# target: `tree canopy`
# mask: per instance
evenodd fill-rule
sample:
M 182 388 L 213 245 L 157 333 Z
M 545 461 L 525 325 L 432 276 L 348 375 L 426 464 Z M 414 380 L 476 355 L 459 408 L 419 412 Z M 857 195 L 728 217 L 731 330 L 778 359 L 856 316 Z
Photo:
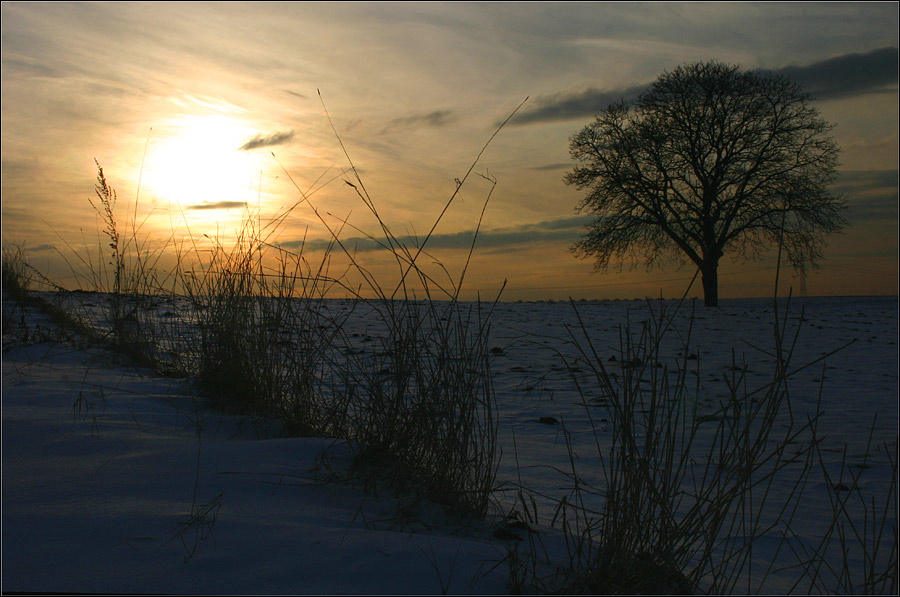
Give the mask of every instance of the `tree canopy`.
M 578 257 L 594 257 L 597 268 L 605 271 L 611 261 L 644 260 L 649 266 L 668 256 L 694 263 L 701 271 L 706 306 L 718 305 L 718 264 L 726 252 L 754 259 L 766 248 L 781 245 L 787 258 L 797 267 L 815 266 L 822 255 L 823 235 L 840 232 L 847 224 L 840 214 L 847 205 L 828 190 L 836 175 L 839 148 L 829 134 L 833 126 L 823 120 L 802 87 L 784 77 L 763 71 L 747 71 L 717 62 L 684 65 L 662 74 L 650 88 L 633 100 L 612 104 L 570 139 L 570 154 L 577 163 L 564 182 L 587 192 L 577 209 L 596 216 L 580 241 L 571 248 Z

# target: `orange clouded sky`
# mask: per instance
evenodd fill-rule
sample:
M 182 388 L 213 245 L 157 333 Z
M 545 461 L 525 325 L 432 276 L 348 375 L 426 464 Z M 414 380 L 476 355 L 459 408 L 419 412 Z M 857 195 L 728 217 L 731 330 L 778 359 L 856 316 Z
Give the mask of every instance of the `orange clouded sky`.
M 342 234 L 372 268 L 388 260 L 382 251 L 368 251 L 363 232 L 379 231 L 356 194 L 343 181 L 350 164 L 328 122 L 317 90 L 382 217 L 398 237 L 423 237 L 498 124 L 528 95 L 521 112 L 492 142 L 434 235 L 428 249 L 454 272 L 460 268 L 490 184 L 473 173 L 489 174 L 498 180 L 484 218 L 465 287 L 487 298 L 508 278 L 504 299 L 679 297 L 694 271 L 671 264 L 663 270 L 625 269 L 599 275 L 568 251 L 587 220 L 574 212 L 581 193 L 561 182 L 571 164 L 567 141 L 610 101 L 632 93 L 681 63 L 711 59 L 782 72 L 805 83 L 843 150 L 837 188 L 850 204 L 848 231 L 830 239 L 821 269 L 808 275 L 809 294 L 897 294 L 898 262 L 897 170 L 898 166 L 897 3 L 728 3 L 724 4 L 636 3 L 39 3 L 3 2 L 2 11 L 2 241 L 21 245 L 32 264 L 61 278 L 67 272 L 59 254 L 97 248 L 98 222 L 90 207 L 97 158 L 118 193 L 121 214 L 132 213 L 136 196 L 141 239 L 163 245 L 186 236 L 227 238 L 239 224 L 247 206 L 265 219 L 301 199 L 288 176 L 311 195 L 310 201 L 332 224 L 349 217 Z M 770 295 L 774 279 L 774 255 L 753 262 L 724 258 L 720 272 L 721 297 Z M 309 252 L 328 236 L 306 203 L 293 211 L 270 240 L 295 250 L 304 238 Z

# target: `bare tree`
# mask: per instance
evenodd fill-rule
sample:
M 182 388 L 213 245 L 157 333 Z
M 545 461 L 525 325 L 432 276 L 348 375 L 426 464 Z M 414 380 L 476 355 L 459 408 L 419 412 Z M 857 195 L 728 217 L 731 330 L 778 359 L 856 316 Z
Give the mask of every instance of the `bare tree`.
M 786 256 L 797 267 L 815 266 L 822 253 L 823 235 L 840 232 L 848 223 L 840 216 L 846 202 L 828 191 L 835 177 L 839 148 L 828 134 L 833 127 L 822 119 L 800 86 L 783 77 L 762 71 L 740 71 L 738 67 L 711 62 L 684 65 L 662 74 L 652 86 L 634 100 L 611 105 L 570 139 L 570 154 L 577 164 L 564 181 L 588 192 L 577 208 L 595 216 L 584 237 L 571 248 L 578 257 L 595 257 L 597 269 L 606 270 L 612 260 L 645 260 L 648 267 L 667 256 L 694 263 L 701 271 L 706 306 L 718 305 L 718 264 L 726 252 L 754 259 L 765 248 L 782 243 Z

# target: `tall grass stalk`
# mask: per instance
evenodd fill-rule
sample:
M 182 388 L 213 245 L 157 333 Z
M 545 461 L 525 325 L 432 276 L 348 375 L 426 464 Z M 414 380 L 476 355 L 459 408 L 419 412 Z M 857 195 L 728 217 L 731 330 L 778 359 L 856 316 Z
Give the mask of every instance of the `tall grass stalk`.
M 171 338 L 173 332 L 161 329 L 155 308 L 162 297 L 174 297 L 180 268 L 178 264 L 169 269 L 160 267 L 160 261 L 172 245 L 171 238 L 152 243 L 148 235 L 140 237 L 144 222 L 137 222 L 137 197 L 132 217 L 122 226 L 118 218 L 117 194 L 107 178 L 100 163 L 95 159 L 97 174 L 94 190 L 95 197 L 88 200 L 98 219 L 98 241 L 95 251 L 82 232 L 84 250 L 76 249 L 70 241 L 58 235 L 68 252 L 58 251 L 79 290 L 101 293 L 98 299 L 103 302 L 101 322 L 81 301 L 74 300 L 66 288 L 40 275 L 42 285 L 56 290 L 54 308 L 66 310 L 73 319 L 92 329 L 90 335 L 110 345 L 136 365 L 155 368 L 168 373 L 175 373 L 173 359 L 165 357 L 162 348 Z
M 862 465 L 854 469 L 847 464 L 847 451 L 844 445 L 837 478 L 826 464 L 821 443 L 815 445 L 815 458 L 827 487 L 832 516 L 818 542 L 810 546 L 802 545 L 794 551 L 803 572 L 792 587 L 809 593 L 833 592 L 841 594 L 896 594 L 898 590 L 898 533 L 897 524 L 898 504 L 897 481 L 897 441 L 872 447 L 871 435 L 862 459 Z M 876 496 L 863 494 L 865 470 L 874 448 L 883 451 L 889 462 L 891 475 L 886 494 Z M 873 433 L 877 416 L 872 425 Z
M 200 343 L 190 358 L 198 387 L 216 408 L 235 414 L 274 417 L 284 421 L 288 433 L 337 435 L 342 432 L 340 408 L 337 413 L 325 401 L 329 393 L 322 388 L 324 367 L 341 326 L 341 321 L 328 319 L 324 298 L 333 282 L 327 275 L 327 258 L 314 267 L 300 255 L 274 249 L 267 242 L 267 231 L 254 227 L 256 219 L 248 216 L 234 243 L 228 248 L 216 240 L 204 269 L 193 269 L 183 282 L 200 330 Z M 276 253 L 274 262 L 266 257 L 267 252 Z
M 461 270 L 453 275 L 426 248 L 490 143 L 519 107 L 485 143 L 420 241 L 410 244 L 392 233 L 333 124 L 332 129 L 349 164 L 345 185 L 377 221 L 377 232 L 362 232 L 346 219 L 329 219 L 312 202 L 314 191 L 304 191 L 284 169 L 301 197 L 267 221 L 247 210 L 234 243 L 211 239 L 208 251 L 195 236 L 182 245 L 169 238 L 154 247 L 142 236 L 136 203 L 123 229 L 117 220 L 116 196 L 99 163 L 93 208 L 101 224 L 97 253 L 72 251 L 70 266 L 77 279 L 104 296 L 109 341 L 142 363 L 186 372 L 213 407 L 235 414 L 279 418 L 286 433 L 344 438 L 352 445 L 354 470 L 372 488 L 389 486 L 464 514 L 485 515 L 496 485 L 498 423 L 488 346 L 495 299 L 467 304 L 460 299 L 484 215 L 498 181 L 488 174 L 479 175 L 489 183 L 473 238 Z M 572 373 L 595 437 L 604 487 L 586 482 L 568 437 L 571 487 L 550 518 L 564 530 L 568 560 L 550 574 L 539 574 L 536 550 L 544 545 L 530 534 L 528 546 L 513 544 L 507 557 L 512 589 L 525 591 L 625 593 L 672 592 L 753 592 L 753 552 L 761 537 L 779 536 L 793 550 L 791 522 L 817 463 L 831 483 L 822 459 L 817 414 L 796 419 L 790 405 L 789 378 L 808 365 L 791 365 L 800 327 L 791 335 L 776 306 L 774 368 L 769 383 L 748 391 L 746 369 L 733 362 L 725 381 L 728 396 L 710 412 L 698 411 L 699 360 L 694 383 L 685 357 L 672 377 L 660 364 L 662 339 L 671 331 L 676 311 L 649 306 L 650 321 L 621 330 L 619 369 L 612 371 L 602 361 L 573 302 L 579 325 L 570 335 L 590 373 L 588 382 Z M 810 590 L 896 591 L 896 442 L 891 491 L 884 503 L 865 499 L 858 491 L 832 496 L 834 518 L 821 544 L 795 552 Z M 302 206 L 317 218 L 331 242 L 320 257 L 285 250 L 274 243 L 275 233 Z M 378 243 L 397 266 L 392 281 L 379 280 L 341 239 L 348 226 Z M 338 288 L 351 297 L 352 309 L 365 309 L 372 328 L 381 330 L 376 341 L 361 349 L 346 327 L 351 312 L 334 309 L 327 298 Z M 20 251 L 3 249 L 3 290 L 27 292 L 33 277 Z M 586 396 L 596 388 L 609 405 L 609 437 L 602 437 Z M 188 308 L 169 327 L 159 324 L 157 302 L 187 299 Z M 850 575 L 849 547 L 861 546 L 865 557 L 862 580 Z M 791 477 L 785 502 L 774 504 L 774 483 L 783 476 Z M 850 516 L 852 498 L 866 515 L 862 528 Z M 175 252 L 175 266 L 167 270 L 160 265 L 164 252 Z M 350 264 L 336 275 L 330 270 L 334 255 Z M 440 279 L 421 263 L 424 256 L 437 263 Z M 830 566 L 832 549 L 842 550 L 842 565 Z M 885 554 L 882 544 L 892 532 L 895 546 Z M 520 502 L 537 522 L 520 486 Z M 858 472 L 849 481 L 857 487 Z
M 650 318 L 637 330 L 623 328 L 616 371 L 611 371 L 590 342 L 586 325 L 572 302 L 580 326 L 571 333 L 582 363 L 587 363 L 591 385 L 610 406 L 605 435 L 594 422 L 585 380 L 573 374 L 595 437 L 603 483 L 591 485 L 582 476 L 570 445 L 570 492 L 559 500 L 554 517 L 565 533 L 568 558 L 561 571 L 543 576 L 522 572 L 522 554 L 510 553 L 509 558 L 520 558 L 511 571 L 511 583 L 530 576 L 535 582 L 525 590 L 616 594 L 706 592 L 724 594 L 762 590 L 771 571 L 754 567 L 754 551 L 762 537 L 789 536 L 792 519 L 815 468 L 815 456 L 820 439 L 816 434 L 817 413 L 801 421 L 790 412 L 788 381 L 796 372 L 810 366 L 792 367 L 791 358 L 800 327 L 788 338 L 786 326 L 775 322 L 777 360 L 770 382 L 755 390 L 747 390 L 746 369 L 735 361 L 725 377 L 727 396 L 711 412 L 701 412 L 692 398 L 700 389 L 690 387 L 687 357 L 677 363 L 677 375 L 671 376 L 659 349 L 674 317 L 661 302 L 657 311 L 649 304 Z M 778 481 L 778 495 L 772 492 Z
M 440 282 L 418 265 L 427 243 L 501 125 L 482 148 L 426 235 L 416 246 L 408 246 L 393 234 L 373 201 L 338 132 L 331 126 L 349 164 L 353 179 L 344 182 L 377 220 L 378 232 L 370 234 L 396 262 L 399 282 L 389 287 L 365 267 L 341 240 L 342 229 L 353 224 L 339 219 L 334 225 L 312 204 L 312 193 L 302 190 L 285 168 L 284 172 L 301 197 L 262 226 L 248 213 L 236 241 L 227 247 L 213 239 L 212 251 L 203 255 L 194 242 L 193 261 L 203 263 L 181 279 L 202 331 L 199 346 L 190 359 L 198 386 L 216 407 L 238 414 L 276 417 L 285 421 L 288 432 L 346 437 L 356 449 L 354 470 L 371 486 L 389 485 L 405 493 L 444 504 L 450 510 L 479 515 L 486 513 L 496 474 L 496 407 L 491 380 L 487 342 L 492 304 L 465 306 L 459 300 L 474 244 L 469 249 L 462 271 L 455 280 L 439 262 L 448 279 Z M 302 253 L 287 252 L 271 242 L 275 232 L 301 206 L 312 211 L 332 241 L 317 264 L 310 264 Z M 355 297 L 354 308 L 369 308 L 371 324 L 385 333 L 371 350 L 352 350 L 353 340 L 343 327 L 349 314 L 330 313 L 325 296 L 336 287 Z M 336 277 L 329 274 L 332 253 L 339 253 L 350 265 Z M 490 186 L 480 213 L 478 229 L 497 181 L 485 173 Z M 362 280 L 362 287 L 351 284 L 350 273 Z
M 487 316 L 478 305 L 464 306 L 454 302 L 397 301 L 386 316 L 390 330 L 373 352 L 357 357 L 348 371 L 348 383 L 359 394 L 353 414 L 353 438 L 360 444 L 354 466 L 374 483 L 390 483 L 401 491 L 440 503 L 460 512 L 482 514 L 486 511 L 496 475 L 496 415 L 487 344 Z
M 404 492 L 443 503 L 452 510 L 479 515 L 485 514 L 496 475 L 496 407 L 491 380 L 487 343 L 491 306 L 464 307 L 459 300 L 474 241 L 459 277 L 443 284 L 419 266 L 419 257 L 428 254 L 424 248 L 492 140 L 519 108 L 514 110 L 489 138 L 432 224 L 429 233 L 415 246 L 407 246 L 393 233 L 379 211 L 322 101 L 322 106 L 350 166 L 352 180 L 344 180 L 376 220 L 379 232 L 366 234 L 391 255 L 397 266 L 399 280 L 392 290 L 376 278 L 341 241 L 340 231 L 348 222 L 331 225 L 287 171 L 283 170 L 301 196 L 296 204 L 310 209 L 331 236 L 334 250 L 342 253 L 361 280 L 369 298 L 342 281 L 344 288 L 371 308 L 372 316 L 386 333 L 377 349 L 357 354 L 338 372 L 349 437 L 357 447 L 355 469 L 371 484 L 393 486 Z M 491 183 L 476 230 L 476 236 L 496 182 L 486 173 L 483 177 Z

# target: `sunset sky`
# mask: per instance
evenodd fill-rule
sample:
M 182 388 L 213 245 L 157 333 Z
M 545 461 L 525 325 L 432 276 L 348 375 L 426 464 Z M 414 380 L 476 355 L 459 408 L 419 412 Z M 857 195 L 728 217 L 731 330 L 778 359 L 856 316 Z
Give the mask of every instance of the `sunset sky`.
M 432 237 L 427 249 L 456 275 L 491 186 L 478 173 L 496 178 L 467 277 L 468 296 L 492 297 L 507 278 L 503 299 L 680 297 L 694 271 L 674 264 L 647 272 L 642 267 L 600 274 L 568 252 L 589 219 L 574 210 L 582 193 L 561 181 L 572 164 L 567 141 L 610 102 L 636 95 L 664 71 L 688 62 L 715 60 L 783 73 L 805 84 L 842 150 L 837 189 L 850 204 L 846 233 L 829 238 L 822 267 L 807 277 L 809 295 L 897 294 L 898 282 L 898 2 L 881 3 L 240 3 L 48 3 L 2 2 L 2 242 L 22 246 L 30 263 L 61 281 L 87 244 L 95 254 L 102 229 L 90 205 L 98 160 L 118 195 L 119 219 L 126 222 L 137 211 L 140 238 L 162 247 L 179 245 L 186 237 L 228 239 L 249 209 L 260 223 L 302 200 L 292 178 L 328 222 L 348 221 L 340 236 L 373 271 L 391 265 L 391 258 L 364 239 L 379 230 L 351 186 L 350 164 L 326 116 L 326 110 L 379 213 L 397 237 L 424 236 L 495 129 L 527 96 L 529 100 L 490 144 Z M 719 271 L 722 298 L 771 295 L 776 268 L 773 254 L 754 262 L 725 258 Z M 297 206 L 269 239 L 277 245 L 314 254 L 329 238 L 307 203 Z M 698 281 L 691 295 L 703 295 Z

